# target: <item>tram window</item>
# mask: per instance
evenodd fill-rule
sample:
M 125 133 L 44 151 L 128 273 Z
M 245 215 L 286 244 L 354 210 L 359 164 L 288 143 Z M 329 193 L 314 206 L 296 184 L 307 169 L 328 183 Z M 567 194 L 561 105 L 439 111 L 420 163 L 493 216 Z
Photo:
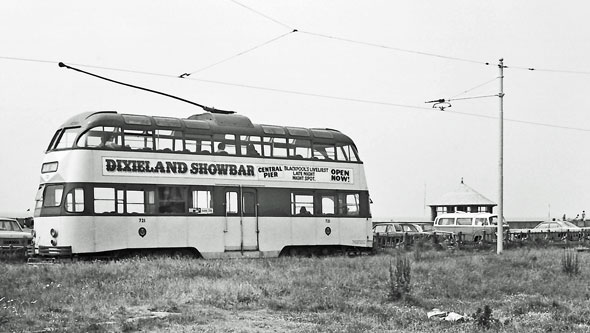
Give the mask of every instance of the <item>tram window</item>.
M 99 126 L 90 129 L 81 136 L 77 143 L 77 146 L 82 147 L 96 147 L 117 148 L 122 147 L 121 141 L 121 137 L 120 128 L 116 127 L 107 127 Z
M 79 131 L 79 128 L 66 128 L 68 129 L 64 129 L 57 142 L 54 149 L 65 149 L 73 147 L 75 140 L 76 137 Z
M 338 147 L 337 152 L 337 157 L 339 161 L 347 161 L 358 162 L 358 159 L 352 146 L 350 145 L 342 145 Z
M 334 145 L 314 143 L 313 148 L 313 159 L 328 160 L 335 160 L 336 156 L 335 149 Z
M 212 151 L 212 141 L 211 136 L 207 135 L 198 135 L 190 134 L 185 137 L 185 149 L 190 152 L 197 153 L 206 154 L 210 154 Z
M 262 142 L 260 136 L 240 136 L 241 151 L 241 155 L 246 156 L 260 156 L 262 151 Z
M 309 216 L 313 214 L 314 210 L 314 198 L 312 194 L 298 194 L 292 193 L 291 202 L 292 210 L 290 214 L 300 216 Z
M 144 191 L 140 190 L 126 190 L 126 199 L 125 203 L 126 213 L 132 213 L 145 214 L 145 198 Z
M 359 194 L 355 193 L 356 194 L 339 194 L 339 213 L 342 215 L 359 215 Z
M 231 134 L 218 134 L 214 136 L 215 148 L 215 154 L 228 155 L 236 155 L 236 148 L 235 135 Z
M 40 215 L 40 212 L 43 205 L 43 195 L 45 187 L 44 185 L 41 185 L 38 190 L 35 199 L 35 209 L 34 216 L 36 217 Z
M 183 149 L 182 143 L 182 139 L 175 135 L 175 131 L 167 130 L 155 130 L 155 138 L 156 150 L 163 151 L 182 151 Z
M 321 195 L 321 200 L 322 210 L 321 208 L 322 215 L 334 215 L 336 206 L 335 203 L 335 196 L 333 195 L 323 195 L 322 197 Z
M 187 199 L 186 196 L 186 187 L 158 187 L 159 205 L 159 213 L 184 213 L 187 211 L 186 206 Z
M 75 188 L 68 192 L 66 196 L 66 203 L 65 208 L 67 212 L 78 213 L 84 211 L 84 188 Z
M 234 191 L 228 191 L 225 196 L 226 214 L 237 214 L 238 212 L 238 193 Z
M 207 190 L 192 190 L 192 207 L 189 208 L 189 212 L 200 214 L 213 214 L 213 208 L 212 200 L 211 191 Z
M 94 190 L 94 213 L 116 213 L 115 198 L 116 200 L 115 193 L 115 188 L 107 188 L 95 187 Z
M 289 139 L 289 156 L 297 158 L 310 159 L 312 155 L 311 154 L 311 141 L 302 139 Z
M 62 185 L 47 185 L 45 189 L 45 191 L 43 201 L 43 207 L 56 207 L 60 205 L 61 203 L 63 192 L 64 186 Z
M 152 214 L 156 212 L 155 205 L 155 191 L 153 190 L 150 190 L 146 191 L 147 202 L 146 207 L 147 208 L 146 211 L 147 213 Z
M 124 143 L 126 147 L 136 150 L 153 150 L 153 138 L 151 130 L 136 130 L 124 129 Z
M 263 140 L 263 144 L 264 156 L 281 157 L 287 157 L 287 143 L 286 138 L 264 137 Z

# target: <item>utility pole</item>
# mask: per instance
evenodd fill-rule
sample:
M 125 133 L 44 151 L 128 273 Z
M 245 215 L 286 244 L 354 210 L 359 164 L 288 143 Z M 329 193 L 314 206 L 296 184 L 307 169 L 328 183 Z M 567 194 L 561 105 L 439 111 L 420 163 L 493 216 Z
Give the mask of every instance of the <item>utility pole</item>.
M 503 63 L 503 59 L 499 59 L 499 72 L 500 90 L 498 95 L 500 100 L 499 107 L 500 105 L 499 114 L 499 161 L 498 165 L 499 177 L 498 220 L 497 227 L 497 254 L 501 254 L 503 250 L 503 223 L 504 219 L 503 210 L 503 145 L 503 99 L 504 95 L 503 90 L 503 78 L 504 80 L 503 71 L 504 67 Z

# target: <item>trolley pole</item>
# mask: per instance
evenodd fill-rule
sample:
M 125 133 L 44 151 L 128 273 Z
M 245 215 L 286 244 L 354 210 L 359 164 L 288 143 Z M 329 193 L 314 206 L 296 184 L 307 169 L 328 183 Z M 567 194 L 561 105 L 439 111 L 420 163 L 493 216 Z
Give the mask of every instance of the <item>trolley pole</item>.
M 498 211 L 497 234 L 497 254 L 501 254 L 503 250 L 503 220 L 504 222 L 503 213 L 503 99 L 504 95 L 503 90 L 503 78 L 504 80 L 503 71 L 504 66 L 503 63 L 503 59 L 499 59 L 499 72 L 500 90 L 498 95 L 499 97 L 499 158 L 498 168 L 499 176 Z

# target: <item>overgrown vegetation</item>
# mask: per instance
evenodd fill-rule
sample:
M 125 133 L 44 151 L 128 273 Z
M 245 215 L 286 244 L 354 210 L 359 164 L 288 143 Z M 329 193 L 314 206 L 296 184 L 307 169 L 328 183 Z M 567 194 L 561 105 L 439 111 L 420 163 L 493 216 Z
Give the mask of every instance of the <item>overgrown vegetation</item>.
M 47 331 L 91 332 L 178 331 L 224 331 L 263 332 L 267 331 L 324 332 L 463 332 L 487 328 L 504 332 L 546 331 L 588 332 L 590 328 L 590 272 L 583 264 L 590 253 L 576 253 L 578 272 L 576 277 L 562 273 L 563 249 L 514 249 L 497 256 L 493 251 L 438 251 L 424 248 L 420 261 L 410 262 L 411 253 L 403 250 L 386 250 L 375 256 L 259 259 L 255 260 L 220 260 L 210 261 L 182 258 L 129 259 L 118 261 L 28 265 L 20 263 L 0 263 L 0 332 Z M 427 319 L 427 312 L 434 308 L 464 314 L 472 314 L 473 320 L 455 323 Z M 398 264 L 401 277 L 408 282 L 405 296 L 392 303 L 389 293 L 393 276 L 397 284 Z
M 406 295 L 410 293 L 411 289 L 411 262 L 407 257 L 403 256 L 396 256 L 396 263 L 395 267 L 390 260 L 389 275 L 389 298 L 393 301 L 397 301 L 401 299 Z
M 571 249 L 564 249 L 562 257 L 562 271 L 567 274 L 571 276 L 574 275 L 578 275 L 580 271 L 579 267 L 579 263 L 578 254 L 577 252 Z

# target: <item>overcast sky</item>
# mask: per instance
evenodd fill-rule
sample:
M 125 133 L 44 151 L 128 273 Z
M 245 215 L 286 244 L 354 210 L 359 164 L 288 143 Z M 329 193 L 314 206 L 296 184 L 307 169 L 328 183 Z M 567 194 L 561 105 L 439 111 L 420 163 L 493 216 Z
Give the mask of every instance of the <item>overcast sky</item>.
M 0 2 L 0 136 L 4 141 L 0 174 L 0 213 L 24 215 L 33 206 L 44 151 L 58 125 L 79 112 L 111 109 L 123 113 L 184 117 L 203 112 L 199 108 L 164 97 L 110 83 L 56 66 L 59 61 L 110 78 L 170 93 L 205 105 L 238 111 L 256 123 L 340 129 L 355 141 L 365 165 L 374 216 L 426 216 L 425 205 L 457 187 L 463 176 L 465 183 L 495 202 L 498 196 L 499 97 L 463 99 L 498 94 L 500 86 L 497 60 L 505 59 L 504 100 L 504 200 L 506 217 L 574 216 L 590 208 L 590 115 L 590 55 L 588 6 L 585 2 L 525 1 L 388 1 L 276 1 L 230 0 L 184 1 L 6 1 Z M 441 98 L 457 98 L 444 112 L 433 108 L 426 101 Z M 192 73 L 187 79 L 176 78 L 182 73 Z

